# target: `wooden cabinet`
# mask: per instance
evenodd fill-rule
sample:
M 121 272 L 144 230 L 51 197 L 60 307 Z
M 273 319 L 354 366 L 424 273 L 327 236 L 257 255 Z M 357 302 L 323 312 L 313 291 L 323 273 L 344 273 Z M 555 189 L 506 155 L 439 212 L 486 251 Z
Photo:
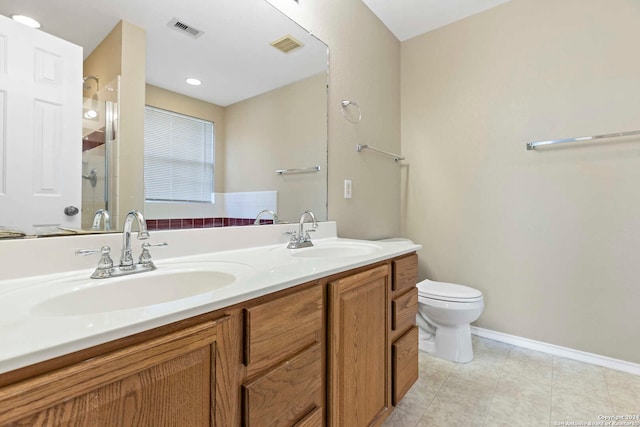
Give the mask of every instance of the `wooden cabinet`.
M 329 425 L 335 427 L 362 427 L 370 425 L 383 416 L 390 407 L 388 332 L 390 322 L 389 303 L 389 266 L 385 264 L 362 272 L 333 281 L 328 283 L 329 324 L 328 363 L 329 409 L 328 413 Z
M 244 427 L 290 427 L 296 425 L 322 425 L 323 399 L 324 394 L 322 337 L 324 319 L 323 288 L 317 283 L 310 287 L 248 308 L 244 310 L 245 327 L 244 356 L 247 378 L 242 387 Z
M 67 425 L 90 426 L 151 426 L 168 425 L 203 426 L 213 425 L 211 407 L 214 400 L 215 359 L 218 324 L 224 320 L 206 322 L 144 342 L 109 353 L 51 372 L 0 389 L 0 425 L 25 426 L 48 426 Z
M 415 316 L 417 309 L 417 256 L 412 254 L 337 274 L 222 309 L 0 375 L 0 426 L 159 426 L 163 425 L 237 427 L 350 427 L 379 426 L 416 380 L 418 355 Z

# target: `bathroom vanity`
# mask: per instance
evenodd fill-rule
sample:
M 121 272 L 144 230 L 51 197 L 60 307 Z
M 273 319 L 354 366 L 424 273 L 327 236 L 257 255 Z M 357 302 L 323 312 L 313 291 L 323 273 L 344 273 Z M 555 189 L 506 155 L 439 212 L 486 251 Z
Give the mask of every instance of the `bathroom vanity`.
M 60 349 L 36 352 L 42 360 L 26 364 L 17 356 L 10 362 L 17 367 L 0 374 L 0 425 L 108 425 L 323 426 L 359 426 L 380 425 L 418 377 L 418 336 L 415 324 L 418 245 L 394 243 L 370 243 L 333 238 L 317 241 L 314 251 L 292 253 L 278 245 L 211 254 L 199 260 L 255 259 L 256 274 L 246 278 L 246 282 L 274 284 L 244 293 L 239 302 L 222 293 L 211 292 L 208 303 L 162 314 L 160 326 L 118 327 L 119 335 L 94 333 L 59 344 Z M 355 255 L 366 245 L 379 248 L 369 254 Z M 77 313 L 76 322 L 100 318 Z M 98 336 L 104 336 L 99 344 L 86 346 Z M 118 323 L 117 313 L 111 315 L 112 323 Z M 278 256 L 283 260 L 279 266 L 273 263 Z M 341 254 L 335 259 L 323 252 Z

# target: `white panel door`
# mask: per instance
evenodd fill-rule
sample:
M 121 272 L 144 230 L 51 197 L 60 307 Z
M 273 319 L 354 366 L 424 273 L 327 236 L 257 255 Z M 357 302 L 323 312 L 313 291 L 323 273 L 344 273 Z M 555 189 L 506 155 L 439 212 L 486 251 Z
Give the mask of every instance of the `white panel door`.
M 82 48 L 38 30 L 32 29 L 0 15 L 0 227 L 7 227 L 31 233 L 52 229 L 58 226 L 80 228 L 81 214 L 65 215 L 65 207 L 81 207 L 81 180 Z

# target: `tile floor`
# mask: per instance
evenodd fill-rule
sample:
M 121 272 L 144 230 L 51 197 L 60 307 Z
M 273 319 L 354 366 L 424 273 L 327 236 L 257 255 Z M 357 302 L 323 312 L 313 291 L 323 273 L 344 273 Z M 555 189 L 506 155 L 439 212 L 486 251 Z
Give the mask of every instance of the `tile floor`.
M 517 427 L 521 426 L 604 425 L 619 425 L 640 426 L 640 376 L 625 373 L 534 351 L 487 339 L 473 336 L 474 360 L 467 364 L 459 364 L 435 358 L 425 353 L 420 353 L 420 377 L 385 423 L 383 427 L 405 427 L 498 426 Z M 637 416 L 629 420 L 619 419 L 608 424 L 602 417 L 619 415 Z

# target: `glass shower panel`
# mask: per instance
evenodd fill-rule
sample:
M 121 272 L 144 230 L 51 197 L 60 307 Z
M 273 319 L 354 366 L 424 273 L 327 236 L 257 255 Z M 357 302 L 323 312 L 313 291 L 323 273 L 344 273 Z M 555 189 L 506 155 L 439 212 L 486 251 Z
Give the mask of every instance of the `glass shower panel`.
M 115 208 L 110 202 L 113 198 L 113 191 L 110 177 L 114 176 L 113 169 L 115 150 L 119 133 L 119 115 L 120 77 L 118 76 L 113 80 L 106 84 L 101 83 L 97 77 L 85 78 L 85 95 L 88 84 L 94 93 L 91 97 L 83 97 L 82 160 L 82 229 L 91 229 L 95 213 L 102 208 L 111 211 Z

